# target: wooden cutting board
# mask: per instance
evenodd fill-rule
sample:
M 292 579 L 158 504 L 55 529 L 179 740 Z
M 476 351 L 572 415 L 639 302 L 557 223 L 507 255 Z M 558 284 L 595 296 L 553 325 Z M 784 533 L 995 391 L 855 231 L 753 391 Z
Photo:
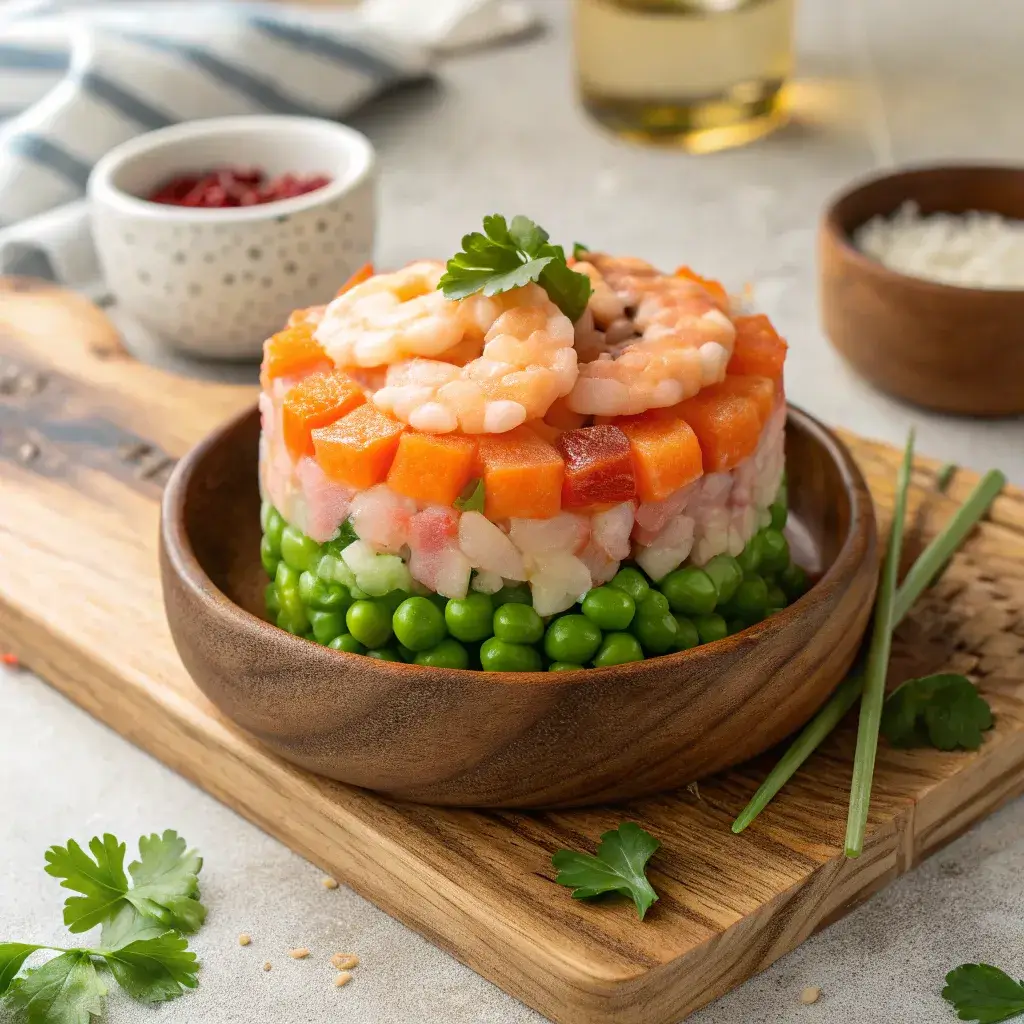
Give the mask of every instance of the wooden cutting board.
M 106 317 L 79 297 L 28 281 L 0 281 L 0 644 L 80 705 L 509 992 L 561 1024 L 670 1024 L 740 983 L 1024 789 L 1024 495 L 1011 488 L 897 633 L 890 682 L 946 668 L 972 674 L 995 709 L 998 723 L 978 754 L 880 749 L 868 841 L 861 859 L 846 861 L 841 853 L 856 723 L 848 721 L 745 834 L 733 837 L 728 826 L 771 765 L 768 757 L 684 791 L 618 808 L 543 814 L 483 813 L 400 805 L 301 772 L 278 760 L 222 718 L 190 682 L 173 649 L 162 612 L 156 553 L 158 497 L 175 459 L 216 424 L 254 401 L 256 391 L 171 376 L 130 359 Z M 650 876 L 661 898 L 642 925 L 627 903 L 582 904 L 554 884 L 549 856 L 561 846 L 593 850 L 600 833 L 624 820 L 635 820 L 663 841 Z M 958 471 L 946 497 L 935 491 L 936 463 L 920 459 L 914 475 L 907 557 L 912 559 L 977 480 Z M 884 529 L 899 454 L 887 446 L 847 436 L 876 497 Z

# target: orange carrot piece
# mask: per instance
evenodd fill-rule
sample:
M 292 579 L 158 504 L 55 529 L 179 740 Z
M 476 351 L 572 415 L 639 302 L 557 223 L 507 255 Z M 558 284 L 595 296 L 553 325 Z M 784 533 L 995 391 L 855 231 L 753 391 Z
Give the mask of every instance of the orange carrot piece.
M 409 431 L 401 436 L 396 454 L 387 477 L 387 484 L 393 491 L 419 501 L 448 506 L 452 505 L 469 482 L 475 469 L 477 444 L 475 440 L 461 435 L 434 435 Z
M 709 387 L 674 408 L 681 419 L 690 425 L 699 442 L 705 471 L 711 473 L 730 470 L 752 454 L 757 448 L 762 424 L 757 405 L 753 399 L 739 394 L 731 394 Z
M 712 297 L 720 308 L 727 309 L 729 304 L 728 294 L 724 286 L 716 280 L 705 278 L 684 265 L 676 270 L 675 276 L 693 281 L 702 286 Z
M 556 447 L 566 466 L 562 492 L 562 508 L 580 509 L 599 503 L 619 503 L 632 500 L 636 495 L 636 482 L 629 440 L 620 428 L 610 425 L 599 425 L 564 432 L 559 438 Z
M 289 328 L 299 326 L 306 323 L 318 323 L 327 307 L 323 305 L 297 309 L 292 312 L 289 317 L 286 326 Z
M 767 316 L 757 315 L 735 318 L 736 336 L 733 353 L 726 372 L 735 375 L 756 375 L 770 378 L 781 388 L 784 364 L 788 347 L 786 342 L 778 335 Z
M 312 372 L 331 364 L 322 347 L 312 338 L 317 325 L 306 322 L 286 329 L 274 335 L 265 342 L 261 372 L 261 382 L 266 389 L 270 381 L 277 378 Z
M 334 297 L 338 297 L 374 276 L 375 272 L 373 262 L 368 262 L 354 272 L 351 276 L 339 289 Z
M 358 490 L 366 489 L 384 480 L 393 461 L 404 428 L 402 424 L 381 412 L 371 403 L 365 403 L 331 425 L 313 430 L 312 435 L 316 461 L 327 476 Z
M 328 426 L 365 402 L 365 396 L 361 388 L 343 371 L 312 373 L 290 389 L 285 396 L 282 409 L 282 426 L 285 443 L 294 460 L 313 453 L 312 429 Z
M 703 390 L 714 393 L 730 394 L 748 398 L 753 401 L 757 409 L 762 429 L 767 422 L 775 405 L 776 395 L 774 382 L 770 379 L 762 376 L 746 375 L 728 375 L 723 381 Z
M 668 410 L 656 410 L 651 413 L 617 420 L 616 424 L 628 438 L 637 488 L 637 494 L 642 502 L 662 501 L 677 490 L 699 478 L 704 470 L 700 445 L 694 432 L 686 422 L 670 414 Z
M 495 435 L 483 435 L 478 438 L 478 471 L 484 480 L 485 498 L 485 515 L 492 520 L 516 517 L 527 518 L 551 518 L 559 513 L 564 470 L 562 459 L 556 450 L 524 425 L 506 433 Z

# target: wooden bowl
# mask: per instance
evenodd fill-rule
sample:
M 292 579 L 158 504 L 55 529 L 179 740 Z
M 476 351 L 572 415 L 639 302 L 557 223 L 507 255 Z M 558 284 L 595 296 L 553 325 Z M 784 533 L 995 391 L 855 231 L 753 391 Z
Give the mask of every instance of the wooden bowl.
M 164 493 L 161 533 L 161 567 L 166 608 L 173 636 L 184 664 L 202 690 L 229 718 L 291 762 L 338 780 L 417 802 L 492 807 L 556 807 L 614 801 L 678 787 L 762 752 L 802 725 L 830 694 L 855 657 L 872 605 L 878 570 L 873 506 L 863 478 L 842 444 L 813 418 L 791 408 L 787 436 L 788 477 L 796 543 L 809 547 L 800 560 L 819 560 L 824 576 L 808 594 L 780 614 L 733 637 L 686 652 L 623 666 L 570 673 L 486 673 L 385 663 L 331 650 L 282 631 L 259 618 L 266 579 L 260 564 L 257 477 L 258 416 L 254 410 L 217 431 L 181 461 Z
M 1024 169 L 982 165 L 926 168 L 875 178 L 853 188 L 834 201 L 826 212 L 819 235 L 821 304 L 825 331 L 837 349 L 859 373 L 882 390 L 920 406 L 944 412 L 990 417 L 1024 414 L 1024 290 L 965 288 L 922 280 L 890 270 L 853 247 L 853 231 L 876 215 L 891 216 L 905 201 L 915 200 L 924 215 L 939 212 L 991 211 L 1012 219 L 1024 219 Z

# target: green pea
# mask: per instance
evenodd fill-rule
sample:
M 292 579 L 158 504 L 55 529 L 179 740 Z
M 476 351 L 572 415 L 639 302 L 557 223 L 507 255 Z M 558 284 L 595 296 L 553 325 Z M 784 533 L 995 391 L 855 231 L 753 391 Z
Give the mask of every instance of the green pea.
M 774 529 L 768 528 L 760 532 L 761 555 L 761 571 L 768 573 L 782 572 L 789 565 L 790 559 L 789 545 L 783 533 Z
M 400 662 L 400 658 L 396 651 L 389 648 L 378 648 L 380 649 L 367 650 L 365 656 L 372 659 L 390 662 Z
M 272 503 L 265 499 L 261 501 L 260 515 L 261 530 L 265 533 L 270 513 L 273 509 Z
M 291 525 L 284 528 L 281 538 L 281 556 L 286 563 L 300 572 L 314 567 L 321 553 L 321 546 Z
M 598 587 L 588 592 L 582 603 L 583 614 L 603 630 L 618 631 L 627 629 L 634 618 L 636 607 L 634 600 L 624 591 L 609 587 Z
M 629 633 L 619 633 L 610 633 L 604 637 L 599 650 L 593 659 L 593 666 L 598 667 L 607 667 L 645 660 L 639 641 Z
M 785 528 L 788 520 L 788 509 L 786 505 L 782 503 L 776 502 L 770 506 L 771 520 L 771 528 L 781 531 Z
M 280 559 L 278 555 L 273 549 L 269 542 L 268 538 L 264 535 L 260 544 L 260 558 L 263 567 L 268 576 L 272 578 L 275 576 Z
M 267 516 L 266 522 L 263 527 L 263 533 L 272 551 L 279 556 L 281 552 L 281 547 L 283 532 L 286 524 L 281 515 L 272 507 Z
M 340 611 L 323 611 L 311 610 L 308 615 L 312 628 L 313 636 L 317 642 L 326 645 L 338 636 L 346 632 L 344 613 Z
M 691 566 L 670 572 L 660 583 L 660 589 L 667 599 L 672 611 L 686 615 L 703 615 L 713 611 L 718 601 L 718 591 L 710 575 L 702 569 Z
M 524 604 L 532 607 L 532 595 L 528 586 L 524 584 L 515 584 L 504 586 L 492 596 L 494 607 L 500 607 L 506 604 Z
M 406 663 L 413 663 L 417 653 L 399 643 L 396 648 L 401 660 Z
M 444 614 L 448 630 L 457 640 L 469 643 L 482 641 L 493 635 L 493 620 L 494 612 L 493 603 L 490 596 L 482 593 L 472 592 L 462 599 L 452 599 L 447 602 Z
M 357 600 L 346 611 L 346 624 L 351 635 L 366 647 L 371 649 L 380 648 L 392 637 L 392 617 L 386 605 L 376 600 Z
M 666 613 L 670 611 L 670 605 L 668 599 L 660 591 L 652 590 L 637 603 L 637 614 L 647 614 Z
M 691 619 L 680 616 L 675 616 L 677 627 L 677 633 L 675 645 L 675 650 L 679 651 L 692 649 L 701 643 L 697 627 Z
M 584 665 L 566 662 L 560 662 L 556 661 L 551 663 L 548 667 L 548 672 L 573 671 L 584 669 Z
M 512 643 L 527 644 L 534 644 L 540 641 L 544 634 L 544 622 L 532 607 L 521 604 L 506 604 L 495 610 L 493 618 L 493 634 L 500 640 Z
M 743 578 L 743 571 L 735 557 L 723 553 L 713 557 L 704 567 L 705 573 L 710 577 L 716 588 L 719 604 L 729 602 Z
M 280 609 L 278 625 L 298 635 L 304 634 L 309 628 L 308 618 L 299 591 L 300 573 L 283 561 L 278 565 L 275 577 L 275 587 Z
M 264 592 L 264 598 L 265 610 L 268 618 L 273 620 L 280 609 L 280 605 L 275 584 L 272 582 L 266 585 Z
M 508 642 L 492 637 L 483 643 L 480 649 L 480 658 L 482 669 L 488 671 L 526 672 L 541 671 L 542 664 L 539 652 L 532 646 Z
M 426 597 L 411 597 L 404 600 L 393 613 L 392 628 L 399 642 L 411 650 L 418 652 L 428 650 L 437 646 L 445 637 L 447 633 L 444 616 L 441 610 Z
M 389 609 L 393 614 L 403 602 L 411 596 L 408 592 L 400 590 L 393 590 L 379 598 Z
M 806 572 L 798 565 L 792 562 L 779 575 L 778 582 L 790 602 L 795 601 L 807 591 L 809 583 Z
M 309 571 L 305 571 L 299 577 L 299 592 L 301 600 L 309 607 L 322 611 L 335 611 L 343 613 L 353 601 L 346 589 L 337 584 L 326 583 Z
M 298 611 L 291 611 L 283 609 L 278 615 L 277 620 L 277 625 L 288 632 L 298 636 L 305 636 L 309 628 L 309 621 L 305 614 L 300 608 Z
M 755 534 L 747 543 L 743 550 L 737 557 L 737 561 L 745 576 L 757 573 L 761 563 L 761 553 L 760 534 Z
M 643 573 L 636 569 L 628 566 L 619 570 L 607 586 L 623 592 L 630 596 L 635 603 L 639 603 L 647 594 L 650 590 L 649 582 Z
M 366 650 L 364 646 L 348 633 L 344 633 L 334 638 L 327 646 L 333 650 L 356 654 L 364 654 Z
M 743 580 L 729 604 L 728 611 L 731 616 L 747 620 L 749 622 L 759 621 L 763 616 L 768 604 L 768 588 L 766 582 L 760 576 L 754 576 Z
M 675 617 L 668 611 L 648 610 L 650 605 L 646 601 L 641 607 L 630 628 L 634 636 L 640 641 L 645 653 L 652 654 L 663 654 L 675 649 L 678 637 L 679 628 Z
M 586 615 L 572 614 L 555 619 L 548 627 L 544 639 L 544 648 L 547 655 L 553 662 L 565 662 L 583 664 L 591 660 L 601 644 L 602 632 Z
M 415 664 L 423 666 L 458 669 L 466 669 L 469 665 L 469 655 L 466 648 L 456 640 L 448 638 L 429 650 L 418 653 L 415 658 Z
M 696 618 L 695 623 L 701 643 L 711 643 L 725 638 L 728 634 L 728 627 L 725 619 L 720 614 L 710 614 Z
M 443 613 L 446 609 L 448 598 L 436 593 L 429 593 L 424 596 Z
M 768 607 L 775 609 L 780 610 L 786 607 L 788 603 L 787 596 L 781 586 L 776 583 L 768 587 Z

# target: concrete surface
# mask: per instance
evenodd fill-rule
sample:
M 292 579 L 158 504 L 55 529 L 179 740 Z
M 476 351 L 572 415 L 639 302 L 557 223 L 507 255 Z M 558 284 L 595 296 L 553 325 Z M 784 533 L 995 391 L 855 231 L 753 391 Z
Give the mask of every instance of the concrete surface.
M 899 443 L 912 422 L 918 426 L 920 451 L 977 468 L 1000 465 L 1016 483 L 1024 483 L 1024 422 L 974 423 L 927 415 L 882 398 L 850 374 L 823 340 L 817 322 L 813 239 L 817 213 L 831 191 L 878 166 L 949 158 L 1024 160 L 1018 109 L 1024 86 L 1019 50 L 1024 14 L 1015 0 L 804 0 L 800 15 L 800 124 L 752 148 L 701 159 L 620 144 L 586 122 L 572 104 L 565 2 L 537 0 L 551 31 L 529 44 L 448 64 L 442 86 L 392 97 L 355 120 L 380 149 L 384 172 L 381 264 L 453 251 L 460 235 L 489 211 L 526 212 L 559 238 L 639 254 L 669 265 L 682 260 L 734 284 L 753 279 L 761 306 L 777 321 L 793 345 L 786 378 L 791 399 L 829 421 Z M 204 853 L 203 894 L 212 912 L 195 945 L 205 965 L 199 991 L 158 1009 L 140 1008 L 114 994 L 108 1019 L 127 1022 L 203 1020 L 212 1024 L 256 1020 L 361 1024 L 524 1024 L 541 1019 L 344 888 L 326 892 L 315 869 L 97 723 L 28 674 L 0 670 L 0 773 L 4 794 L 0 831 L 0 939 L 60 943 L 62 890 L 41 870 L 46 846 L 110 829 L 131 844 L 140 833 L 175 827 Z M 987 960 L 1024 975 L 1024 803 L 1018 801 L 842 921 L 810 940 L 769 970 L 690 1019 L 697 1024 L 854 1021 L 864 1024 L 913 1024 L 954 1019 L 939 996 L 945 971 L 964 960 Z M 326 957 L 337 950 L 358 952 L 363 961 L 349 987 L 334 990 Z M 806 984 L 823 988 L 821 1002 L 804 1008 L 797 998 Z M 299 944 L 315 951 L 309 961 L 293 962 L 284 953 Z M 244 950 L 235 939 L 243 929 L 254 936 Z

